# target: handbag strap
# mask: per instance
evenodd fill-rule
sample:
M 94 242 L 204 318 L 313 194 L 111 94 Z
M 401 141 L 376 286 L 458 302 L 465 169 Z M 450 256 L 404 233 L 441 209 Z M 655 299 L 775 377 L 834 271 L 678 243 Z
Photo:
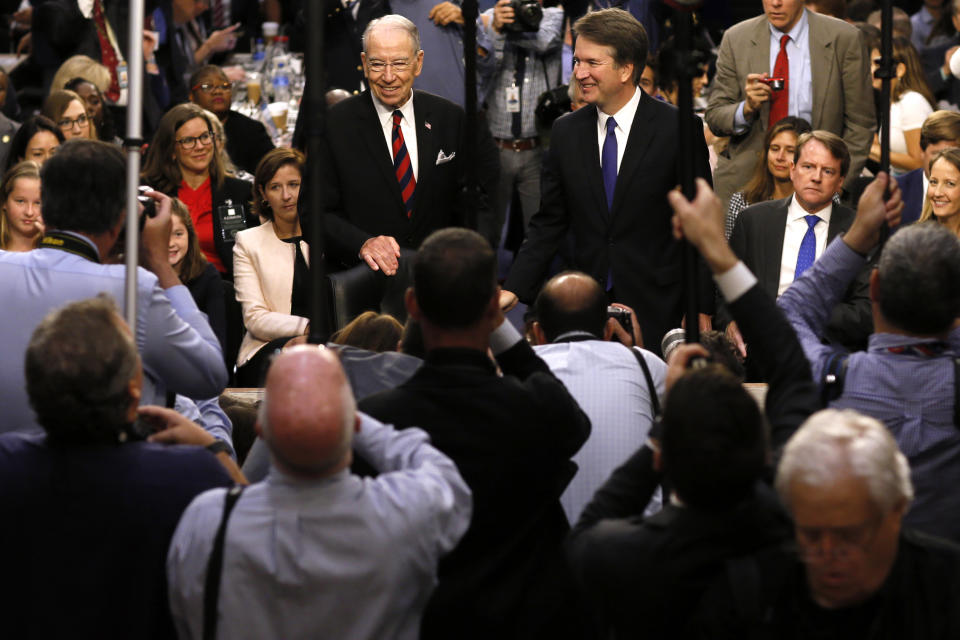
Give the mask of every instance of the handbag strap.
M 204 589 L 203 612 L 203 640 L 215 640 L 218 622 L 217 611 L 223 563 L 224 546 L 227 526 L 230 515 L 246 486 L 236 485 L 227 491 L 225 498 L 223 514 L 215 537 L 212 551 L 208 562 Z
M 654 416 L 660 416 L 661 410 L 655 385 L 651 373 L 643 355 L 636 348 L 627 347 L 635 357 L 643 373 L 647 383 Z

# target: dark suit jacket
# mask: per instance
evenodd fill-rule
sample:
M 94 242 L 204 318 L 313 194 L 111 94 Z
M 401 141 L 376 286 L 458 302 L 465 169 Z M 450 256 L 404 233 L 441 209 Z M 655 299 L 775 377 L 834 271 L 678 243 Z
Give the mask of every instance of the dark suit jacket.
M 231 110 L 223 124 L 226 137 L 226 148 L 230 158 L 236 166 L 254 175 L 258 163 L 266 153 L 275 148 L 274 144 L 262 123 L 236 111 Z
M 644 447 L 613 474 L 586 508 L 571 535 L 568 548 L 572 567 L 600 631 L 595 638 L 685 638 L 680 632 L 712 578 L 723 570 L 725 559 L 754 551 L 791 535 L 789 520 L 769 486 L 759 483 L 741 501 L 726 510 L 710 511 L 672 505 L 645 520 L 641 515 L 657 482 L 648 447 Z M 774 448 L 778 452 L 803 421 L 819 407 L 817 389 L 799 341 L 780 310 L 759 285 L 755 285 L 730 306 L 747 340 L 757 348 L 759 364 L 770 383 L 765 406 Z
M 790 198 L 753 204 L 739 214 L 730 238 L 730 246 L 738 256 L 756 276 L 762 289 L 768 294 L 776 298 L 779 285 L 784 232 Z M 832 343 L 841 344 L 851 350 L 864 348 L 872 329 L 872 316 L 869 297 L 869 271 L 865 270 L 851 286 L 843 302 L 834 309 L 828 329 L 827 335 Z M 828 229 L 827 245 L 839 234 L 848 230 L 855 217 L 855 212 L 847 207 L 834 205 Z M 727 310 L 721 305 L 718 317 L 720 326 L 726 326 L 730 319 Z
M 345 9 L 341 0 L 326 0 L 326 22 L 324 48 L 327 78 L 324 86 L 331 88 L 341 88 L 356 94 L 360 90 L 363 77 L 361 62 L 362 34 L 370 21 L 391 13 L 390 6 L 387 0 L 360 0 L 355 20 L 349 10 Z
M 672 212 L 664 195 L 678 184 L 677 109 L 642 94 L 619 170 L 612 210 L 608 210 L 599 159 L 596 108 L 586 107 L 561 117 L 553 125 L 550 148 L 545 157 L 541 182 L 541 207 L 531 220 L 525 241 L 504 287 L 529 304 L 536 296 L 555 253 L 568 230 L 572 238 L 573 266 L 605 284 L 610 270 L 617 299 L 632 307 L 638 316 L 646 348 L 659 354 L 660 340 L 669 329 L 680 326 L 683 300 L 682 257 L 681 244 L 673 239 L 671 228 Z M 710 180 L 707 152 L 700 123 L 695 127 L 694 165 L 696 174 Z M 712 283 L 704 272 L 701 278 L 701 312 L 713 313 Z
M 416 249 L 429 234 L 439 229 L 452 226 L 467 226 L 466 214 L 467 208 L 463 189 L 466 178 L 463 157 L 471 141 L 464 129 L 465 114 L 462 108 L 444 99 L 425 92 L 414 91 L 413 98 L 417 133 L 418 171 L 412 218 L 407 218 L 392 160 L 371 96 L 369 90 L 330 107 L 321 144 L 321 156 L 325 170 L 324 216 L 328 257 L 350 266 L 359 263 L 358 252 L 367 239 L 380 235 L 392 236 L 402 248 Z M 477 204 L 478 215 L 493 216 L 491 197 L 496 191 L 499 166 L 498 155 L 486 126 L 479 126 L 480 143 L 477 151 L 480 200 Z M 438 164 L 440 152 L 453 159 Z
M 901 190 L 904 207 L 901 218 L 900 227 L 915 223 L 919 218 L 921 214 L 925 195 L 923 188 L 923 168 L 919 168 L 897 177 L 896 179 Z
M 440 562 L 438 586 L 424 614 L 422 639 L 481 638 L 529 639 L 575 637 L 570 600 L 573 585 L 565 576 L 561 545 L 569 526 L 558 499 L 572 474 L 570 459 L 590 434 L 589 420 L 560 382 L 524 340 L 496 358 L 505 375 L 500 378 L 485 353 L 466 349 L 440 349 L 430 352 L 420 369 L 397 389 L 370 396 L 359 404 L 362 411 L 401 428 L 418 425 L 430 434 L 432 444 L 452 458 L 474 494 L 471 526 L 456 548 Z
M 218 187 L 214 182 L 211 186 L 212 206 L 215 244 L 220 258 L 227 270 L 226 274 L 228 278 L 232 279 L 233 262 L 233 239 L 224 240 L 221 231 L 218 209 L 229 202 L 233 206 L 242 207 L 247 229 L 260 225 L 259 219 L 252 212 L 250 207 L 251 199 L 251 184 L 242 180 L 225 176 L 223 184 Z

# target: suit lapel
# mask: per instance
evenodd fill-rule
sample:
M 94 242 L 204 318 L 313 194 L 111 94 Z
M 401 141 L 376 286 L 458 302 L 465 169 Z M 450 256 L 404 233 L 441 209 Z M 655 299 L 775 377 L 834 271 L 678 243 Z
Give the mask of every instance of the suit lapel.
M 812 110 L 814 121 L 810 124 L 815 128 L 819 128 L 821 123 L 816 115 L 824 113 L 824 103 L 826 99 L 828 88 L 833 81 L 832 74 L 832 62 L 834 55 L 833 42 L 825 39 L 827 29 L 817 28 L 818 18 L 812 11 L 806 11 L 808 22 L 808 40 L 812 79 Z
M 782 252 L 787 219 L 788 206 L 790 202 L 790 197 L 777 202 L 774 210 L 762 218 L 766 223 L 764 231 L 760 236 L 760 240 L 770 251 L 767 259 L 763 261 L 763 273 L 760 277 L 766 290 L 771 292 L 775 298 L 779 287 L 781 266 L 783 259 Z
M 439 149 L 432 129 L 434 124 L 431 112 L 423 100 L 418 100 L 418 92 L 415 91 L 413 96 L 414 104 L 414 114 L 417 136 L 418 164 L 418 173 L 415 193 L 423 193 L 422 189 L 431 182 L 434 176 Z M 415 201 L 414 208 L 414 217 L 417 209 Z
M 608 222 L 610 217 L 607 204 L 599 158 L 600 152 L 598 141 L 597 122 L 597 114 L 596 107 L 583 107 L 592 117 L 580 117 L 579 127 L 577 132 L 579 152 L 582 164 L 582 172 L 587 178 L 588 186 L 596 205 L 596 209 Z
M 770 33 L 769 22 L 765 19 L 757 21 L 756 27 L 750 37 L 747 61 L 748 65 L 748 73 L 768 73 L 772 71 L 770 63 Z M 759 117 L 765 131 L 769 117 L 769 101 L 762 105 L 761 113 Z M 745 77 L 741 79 L 741 82 L 745 81 Z
M 828 246 L 839 233 L 844 232 L 849 229 L 855 216 L 853 212 L 845 207 L 839 206 L 835 204 L 832 209 L 831 216 L 828 226 L 827 237 L 827 244 Z
M 611 217 L 621 208 L 625 192 L 630 188 L 628 184 L 633 178 L 640 178 L 636 173 L 644 157 L 650 148 L 654 146 L 652 142 L 655 133 L 658 128 L 658 123 L 652 120 L 652 115 L 649 109 L 651 98 L 642 92 L 632 124 L 618 175 L 615 192 Z
M 402 207 L 402 197 L 394 170 L 392 156 L 386 144 L 381 123 L 369 91 L 364 94 L 365 99 L 361 103 L 361 107 L 356 114 L 358 136 L 368 148 L 368 157 L 372 159 L 377 171 L 381 176 L 382 180 L 398 202 Z

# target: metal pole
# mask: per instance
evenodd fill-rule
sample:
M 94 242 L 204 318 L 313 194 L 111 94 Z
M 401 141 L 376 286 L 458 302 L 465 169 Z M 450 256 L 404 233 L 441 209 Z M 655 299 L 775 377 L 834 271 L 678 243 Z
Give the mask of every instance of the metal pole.
M 137 275 L 139 240 L 139 206 L 137 197 L 138 191 L 140 167 L 140 151 L 142 144 L 143 62 L 142 46 L 144 19 L 144 0 L 130 0 L 129 7 L 127 66 L 129 75 L 125 147 L 127 152 L 127 213 L 125 247 L 126 278 L 125 285 L 125 318 L 132 332 L 136 330 L 137 308 Z
M 477 161 L 478 132 L 476 62 L 477 56 L 476 23 L 478 12 L 478 0 L 465 0 L 461 7 L 464 22 L 463 29 L 463 40 L 465 71 L 464 79 L 465 89 L 465 125 L 466 135 L 474 138 L 465 145 L 464 167 L 466 180 L 466 223 L 469 228 L 477 230 L 477 202 L 478 198 Z
M 305 183 L 309 185 L 307 206 L 300 209 L 311 218 L 308 230 L 310 273 L 310 334 L 308 338 L 311 343 L 323 345 L 331 334 L 326 306 L 326 291 L 323 258 L 323 220 L 324 216 L 322 190 L 324 184 L 320 148 L 324 127 L 326 101 L 323 71 L 323 57 L 325 10 L 323 1 L 313 0 L 306 3 L 306 16 L 307 33 L 312 35 L 306 39 L 305 62 L 305 73 L 309 75 L 299 117 L 305 119 L 307 166 Z
M 890 114 L 891 92 L 891 79 L 894 75 L 896 66 L 892 58 L 892 0 L 882 0 L 881 13 L 881 61 L 876 74 L 882 79 L 881 90 L 879 121 L 880 125 L 880 145 L 881 149 L 880 170 L 889 173 L 890 169 Z

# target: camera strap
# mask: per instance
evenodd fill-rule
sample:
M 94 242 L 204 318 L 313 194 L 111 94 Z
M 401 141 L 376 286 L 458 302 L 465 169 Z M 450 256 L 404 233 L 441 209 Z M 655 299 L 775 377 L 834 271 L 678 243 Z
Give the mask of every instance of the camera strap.
M 57 231 L 47 231 L 41 240 L 39 247 L 64 251 L 81 257 L 95 263 L 100 263 L 100 259 L 96 249 L 85 241 L 70 234 Z
M 246 486 L 235 485 L 226 492 L 224 504 L 224 508 L 220 524 L 215 536 L 213 547 L 207 566 L 203 596 L 203 632 L 202 639 L 207 640 L 213 640 L 216 636 L 218 622 L 217 611 L 222 573 L 225 538 L 227 526 L 230 515 Z

